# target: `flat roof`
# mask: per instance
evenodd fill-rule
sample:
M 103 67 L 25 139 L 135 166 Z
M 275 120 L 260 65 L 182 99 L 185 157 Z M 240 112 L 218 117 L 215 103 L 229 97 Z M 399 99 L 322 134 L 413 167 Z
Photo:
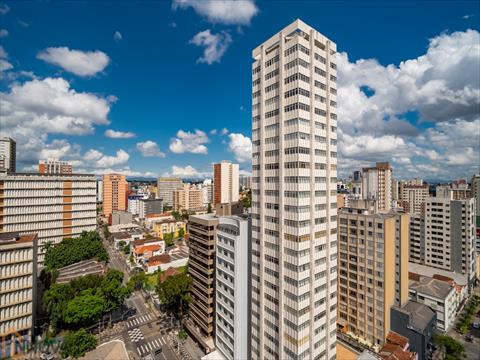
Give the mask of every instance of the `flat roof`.
M 395 305 L 391 307 L 397 311 L 402 312 L 409 315 L 410 321 L 409 325 L 413 326 L 416 329 L 422 331 L 427 328 L 435 314 L 435 312 L 429 307 L 424 304 L 414 301 L 410 300 L 402 307 L 400 307 Z
M 425 276 L 433 277 L 435 275 L 440 275 L 448 277 L 454 280 L 458 285 L 465 286 L 468 284 L 468 279 L 467 275 L 464 275 L 456 272 L 439 269 L 411 262 L 409 262 L 408 268 L 410 272 L 416 273 Z
M 409 289 L 417 291 L 417 292 L 441 299 L 445 299 L 449 295 L 451 291 L 454 291 L 454 287 L 448 283 L 444 281 L 425 276 L 420 276 L 419 281 L 411 279 L 409 281 Z

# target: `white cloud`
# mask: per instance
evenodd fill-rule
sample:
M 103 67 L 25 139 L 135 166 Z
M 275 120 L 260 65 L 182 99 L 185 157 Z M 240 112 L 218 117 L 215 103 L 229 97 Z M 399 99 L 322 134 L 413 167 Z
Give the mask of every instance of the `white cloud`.
M 250 162 L 252 154 L 252 143 L 250 138 L 243 135 L 239 133 L 232 133 L 228 135 L 230 139 L 229 144 L 229 149 L 234 155 L 237 161 L 242 162 Z
M 93 76 L 102 71 L 107 67 L 110 61 L 109 57 L 103 52 L 98 50 L 92 51 L 88 51 L 72 50 L 66 47 L 50 47 L 37 54 L 37 58 L 62 68 L 67 71 L 79 76 Z
M 83 158 L 87 162 L 95 162 L 98 168 L 107 168 L 125 164 L 129 161 L 129 154 L 125 151 L 121 149 L 117 151 L 115 156 L 106 155 L 98 150 L 91 149 L 86 152 Z
M 10 9 L 8 5 L 3 3 L 0 3 L 0 15 L 4 15 L 10 11 Z
M 258 13 L 258 9 L 253 0 L 173 0 L 173 8 L 187 9 L 187 8 L 192 7 L 196 13 L 213 23 L 220 23 L 230 25 L 248 25 L 253 17 Z
M 216 135 L 218 131 L 217 129 L 212 129 L 212 131 L 211 129 L 209 133 L 212 135 Z
M 474 14 L 467 14 L 461 17 L 466 20 L 471 18 L 474 17 Z
M 165 176 L 171 176 L 183 178 L 195 178 L 193 179 L 204 178 L 212 175 L 210 172 L 201 172 L 196 169 L 190 165 L 185 166 L 185 167 L 173 165 L 171 170 L 163 174 Z
M 121 41 L 123 37 L 122 38 L 122 34 L 118 31 L 115 31 L 113 37 L 113 39 L 117 42 Z
M 107 129 L 104 134 L 106 137 L 116 139 L 121 139 L 132 138 L 136 136 L 135 133 L 131 132 L 126 132 L 118 131 L 111 129 Z
M 31 24 L 27 22 L 22 20 L 18 20 L 18 24 L 23 27 L 26 28 L 28 28 L 30 25 Z
M 186 132 L 180 129 L 177 133 L 177 137 L 172 139 L 169 147 L 171 152 L 178 154 L 185 153 L 204 154 L 208 154 L 208 148 L 204 145 L 210 142 L 206 133 L 198 129 L 193 132 Z
M 143 156 L 148 157 L 158 157 L 163 158 L 165 157 L 165 153 L 161 152 L 157 143 L 153 141 L 149 140 L 146 141 L 137 143 L 136 146 L 137 149 Z
M 190 41 L 190 43 L 199 46 L 204 47 L 203 56 L 197 59 L 197 62 L 201 63 L 205 63 L 210 65 L 216 62 L 220 62 L 221 59 L 225 53 L 232 41 L 231 35 L 227 32 L 223 31 L 216 34 L 211 33 L 210 29 L 197 33 Z
M 3 38 L 8 36 L 9 34 L 8 30 L 4 29 L 0 29 L 0 38 Z
M 3 74 L 2 73 L 9 70 L 13 68 L 13 65 L 7 60 L 8 58 L 8 54 L 0 44 L 0 80 L 3 76 Z
M 223 128 L 220 132 L 221 135 L 227 135 L 229 132 L 230 131 L 226 128 Z

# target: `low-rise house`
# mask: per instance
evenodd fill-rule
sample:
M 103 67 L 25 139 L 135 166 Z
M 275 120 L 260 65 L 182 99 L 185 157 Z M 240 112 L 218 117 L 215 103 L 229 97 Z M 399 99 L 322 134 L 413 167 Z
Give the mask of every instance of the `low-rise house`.
M 392 331 L 387 334 L 386 342 L 381 349 L 378 354 L 385 360 L 418 360 L 418 354 L 410 351 L 408 338 L 405 337 Z
M 132 229 L 132 230 L 113 233 L 112 236 L 115 248 L 118 250 L 120 250 L 122 242 L 126 245 L 132 244 L 131 243 L 136 240 L 143 239 L 145 234 L 142 230 L 138 229 Z
M 146 239 L 134 240 L 133 245 L 132 254 L 134 262 L 137 266 L 143 266 L 150 258 L 164 254 L 165 250 L 165 242 L 157 238 L 152 239 Z
M 182 267 L 187 265 L 189 257 L 188 247 L 184 246 L 177 246 L 169 249 L 166 253 L 148 258 L 150 259 L 143 264 L 144 271 L 149 274 L 153 273 L 158 270 L 165 271 L 170 268 L 177 268 Z
M 436 324 L 437 329 L 446 333 L 454 325 L 455 319 L 459 310 L 460 306 L 458 295 L 456 287 L 446 281 L 413 273 L 409 273 L 409 295 L 411 300 L 424 304 L 436 312 L 437 319 Z
M 149 229 L 153 229 L 153 226 L 156 222 L 165 220 L 174 219 L 174 217 L 170 214 L 172 213 L 163 213 L 159 214 L 149 214 L 145 216 L 144 222 L 145 226 Z
M 170 219 L 166 219 L 158 221 L 153 224 L 153 229 L 157 237 L 163 239 L 165 235 L 173 233 L 175 239 L 179 236 L 179 232 L 182 228 L 185 235 L 186 229 L 186 223 L 183 221 L 176 221 L 173 217 Z

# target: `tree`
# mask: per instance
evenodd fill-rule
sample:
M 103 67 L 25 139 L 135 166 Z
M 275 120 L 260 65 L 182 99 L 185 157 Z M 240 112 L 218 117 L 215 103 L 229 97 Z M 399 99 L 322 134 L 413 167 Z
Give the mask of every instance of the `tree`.
M 74 325 L 88 325 L 98 320 L 106 309 L 105 299 L 99 295 L 95 295 L 90 289 L 84 291 L 84 294 L 76 297 L 69 301 L 68 302 L 65 309 L 64 320 L 66 324 Z
M 211 203 L 208 203 L 207 212 L 208 213 L 212 213 L 212 207 Z
M 174 237 L 174 233 L 172 232 L 170 233 L 165 234 L 163 238 L 165 242 L 167 247 L 174 245 L 173 239 Z
M 131 294 L 132 290 L 130 287 L 122 286 L 123 280 L 123 273 L 117 270 L 113 269 L 109 269 L 106 275 L 102 280 L 100 287 L 100 291 L 105 301 L 105 311 L 107 312 L 112 311 L 118 308 Z
M 244 208 L 246 208 L 246 209 L 251 207 L 251 190 L 247 190 L 244 194 L 244 195 L 241 200 L 241 202 Z
M 61 346 L 61 354 L 63 358 L 70 357 L 76 358 L 84 356 L 86 352 L 95 349 L 97 345 L 97 341 L 94 335 L 90 334 L 83 328 L 77 331 L 71 331 L 67 333 Z
M 183 227 L 179 229 L 178 232 L 178 237 L 183 238 L 185 235 L 185 230 Z
M 172 211 L 171 215 L 173 216 L 176 221 L 182 220 L 181 219 L 181 214 L 177 211 Z
M 192 280 L 188 274 L 183 273 L 178 275 L 168 277 L 165 281 L 162 282 L 158 281 L 156 290 L 160 301 L 173 313 L 177 316 L 181 317 L 188 304 L 191 300 L 189 293 L 192 281 Z
M 147 280 L 147 278 L 145 272 L 141 271 L 131 276 L 131 277 L 128 284 L 131 288 L 135 290 L 139 290 L 145 287 Z
M 447 335 L 437 335 L 434 339 L 437 344 L 445 348 L 446 356 L 445 358 L 449 360 L 457 360 L 463 359 L 465 352 L 464 345 L 459 342 L 453 338 Z

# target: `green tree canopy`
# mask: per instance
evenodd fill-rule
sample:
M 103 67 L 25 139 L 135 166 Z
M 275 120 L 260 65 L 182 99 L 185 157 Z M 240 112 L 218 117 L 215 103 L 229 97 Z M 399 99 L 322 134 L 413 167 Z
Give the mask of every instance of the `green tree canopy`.
M 92 290 L 85 290 L 83 295 L 77 296 L 68 302 L 65 309 L 64 318 L 65 323 L 70 324 L 83 324 L 87 325 L 99 319 L 105 310 L 106 306 L 105 301 L 101 296 L 93 294 Z
M 63 358 L 70 357 L 76 358 L 84 356 L 86 352 L 95 349 L 97 345 L 97 341 L 94 335 L 90 334 L 83 328 L 77 331 L 72 331 L 67 333 L 61 346 L 61 354 Z
M 177 315 L 181 315 L 188 304 L 191 300 L 189 293 L 192 281 L 192 280 L 188 274 L 183 273 L 178 275 L 168 277 L 165 281 L 162 282 L 158 281 L 157 288 L 157 293 L 162 304 L 166 305 L 169 309 Z
M 184 228 L 180 228 L 178 231 L 178 236 L 182 238 L 185 236 L 185 230 Z

